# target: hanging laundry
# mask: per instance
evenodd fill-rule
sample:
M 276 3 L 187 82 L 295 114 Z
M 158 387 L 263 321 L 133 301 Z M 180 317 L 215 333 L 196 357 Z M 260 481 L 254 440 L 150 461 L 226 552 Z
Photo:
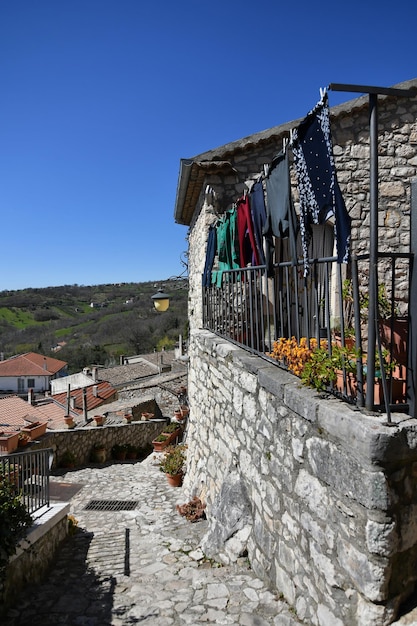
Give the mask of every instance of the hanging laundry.
M 212 272 L 212 283 L 215 283 L 218 288 L 222 286 L 223 271 L 227 270 L 236 269 L 240 268 L 239 259 L 238 238 L 237 231 L 237 211 L 235 207 L 227 212 L 219 221 L 216 228 L 217 244 L 218 270 Z
M 292 200 L 289 167 L 288 149 L 281 150 L 273 159 L 266 180 L 267 214 L 267 221 L 264 229 L 264 233 L 266 240 L 266 259 L 268 274 L 270 277 L 273 273 L 273 255 L 275 248 L 272 235 L 278 238 L 289 238 L 291 259 L 295 263 L 297 259 L 296 241 L 297 229 L 297 219 Z
M 217 248 L 217 235 L 215 226 L 210 226 L 208 235 L 206 255 L 205 265 L 203 274 L 202 283 L 203 287 L 209 287 L 212 282 L 212 272 L 214 261 L 215 256 Z
M 240 266 L 245 267 L 249 265 L 259 265 L 259 257 L 254 235 L 248 194 L 240 198 L 237 202 L 237 223 L 239 243 L 240 261 Z
M 253 231 L 260 264 L 265 265 L 265 255 L 263 247 L 263 232 L 267 219 L 263 186 L 262 181 L 258 180 L 253 186 L 249 195 L 249 201 L 253 227 Z
M 298 128 L 293 131 L 292 147 L 293 151 L 300 198 L 300 228 L 302 243 L 304 263 L 304 276 L 309 272 L 308 250 L 311 239 L 311 224 L 322 224 L 331 217 L 335 219 L 334 228 L 338 262 L 349 262 L 351 222 L 337 180 L 335 169 L 331 136 L 328 100 L 326 93 L 318 104 L 308 114 Z

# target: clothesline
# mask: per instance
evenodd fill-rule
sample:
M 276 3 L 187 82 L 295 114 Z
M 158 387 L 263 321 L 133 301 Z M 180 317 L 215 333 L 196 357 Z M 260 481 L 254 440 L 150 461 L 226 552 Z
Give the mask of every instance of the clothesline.
M 289 238 L 291 260 L 297 261 L 296 232 L 300 232 L 305 276 L 309 273 L 309 258 L 308 251 L 312 236 L 312 224 L 324 224 L 329 218 L 334 217 L 334 234 L 339 262 L 348 262 L 350 250 L 350 234 L 351 222 L 337 181 L 331 136 L 327 89 L 320 89 L 320 100 L 297 127 L 291 130 L 289 138 L 284 137 L 282 150 L 263 169 L 250 191 L 246 191 L 218 221 L 209 234 L 212 238 L 208 243 L 203 283 L 213 282 L 221 286 L 223 271 L 253 265 L 266 264 L 268 275 L 272 275 L 274 262 L 274 238 Z M 292 198 L 288 152 L 290 147 L 293 153 L 300 201 L 300 217 L 296 215 Z M 212 269 L 217 256 L 217 270 Z

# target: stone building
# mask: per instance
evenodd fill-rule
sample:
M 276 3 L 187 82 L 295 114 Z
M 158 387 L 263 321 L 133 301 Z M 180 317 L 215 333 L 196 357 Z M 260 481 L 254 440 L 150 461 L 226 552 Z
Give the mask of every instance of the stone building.
M 417 581 L 417 422 L 413 414 L 393 413 L 388 421 L 385 414 L 360 411 L 334 398 L 322 397 L 271 362 L 204 328 L 202 281 L 209 228 L 256 181 L 300 120 L 296 120 L 181 161 L 175 211 L 176 222 L 189 226 L 189 317 L 190 321 L 189 376 L 190 422 L 187 442 L 189 447 L 186 489 L 206 501 L 210 528 L 203 547 L 209 556 L 229 562 L 246 553 L 255 572 L 288 600 L 302 621 L 323 626 L 382 625 L 392 623 Z M 378 154 L 379 176 L 378 234 L 380 251 L 413 252 L 413 214 L 417 209 L 417 95 L 406 98 L 378 95 Z M 352 251 L 358 255 L 369 252 L 371 235 L 370 212 L 370 128 L 368 96 L 363 96 L 331 109 L 331 127 L 336 170 L 341 189 L 352 223 Z M 395 86 L 401 89 L 417 88 L 417 79 Z M 295 204 L 298 209 L 294 169 L 290 170 Z M 404 302 L 408 297 L 408 282 L 403 280 Z M 410 329 L 415 322 L 410 308 Z

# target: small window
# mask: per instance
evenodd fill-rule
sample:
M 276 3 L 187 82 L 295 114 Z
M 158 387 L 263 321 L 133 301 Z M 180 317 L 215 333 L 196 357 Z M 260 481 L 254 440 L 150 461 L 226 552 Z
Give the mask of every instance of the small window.
M 27 381 L 27 385 L 28 389 L 34 389 L 35 385 L 35 380 L 32 378 L 28 378 Z

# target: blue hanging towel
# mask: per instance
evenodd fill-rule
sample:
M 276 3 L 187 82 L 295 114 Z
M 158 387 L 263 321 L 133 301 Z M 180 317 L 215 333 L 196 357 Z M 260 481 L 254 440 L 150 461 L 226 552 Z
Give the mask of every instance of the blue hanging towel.
M 335 168 L 330 127 L 330 120 L 327 93 L 321 100 L 293 132 L 292 147 L 297 177 L 300 199 L 300 231 L 302 243 L 304 264 L 304 276 L 309 272 L 308 249 L 311 238 L 311 224 L 322 224 L 333 216 L 338 262 L 348 262 L 350 250 L 351 220 L 346 208 L 338 183 Z

